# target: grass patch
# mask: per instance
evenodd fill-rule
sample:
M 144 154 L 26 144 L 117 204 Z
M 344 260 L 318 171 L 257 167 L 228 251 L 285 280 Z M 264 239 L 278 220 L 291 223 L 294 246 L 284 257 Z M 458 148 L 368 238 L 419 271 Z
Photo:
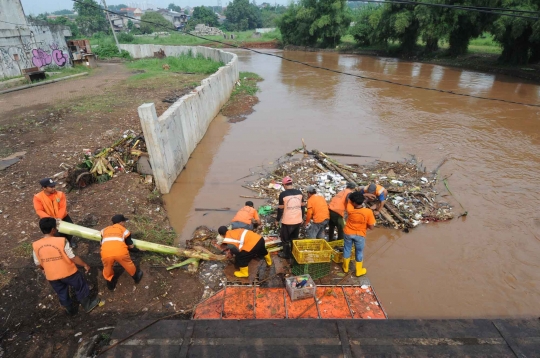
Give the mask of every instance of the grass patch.
M 243 42 L 264 42 L 281 41 L 281 34 L 278 29 L 274 31 L 262 34 L 261 37 L 253 37 L 254 31 L 232 32 L 224 32 L 228 35 L 233 34 L 235 39 L 224 39 L 223 36 L 203 36 L 209 40 L 201 39 L 193 36 L 178 32 L 171 32 L 169 36 L 135 36 L 133 40 L 125 41 L 119 38 L 119 43 L 144 44 L 175 45 L 184 45 L 191 46 L 204 45 L 212 43 L 217 47 L 227 47 L 227 45 L 216 43 L 210 40 L 214 40 L 227 43 L 229 44 L 238 45 Z M 109 47 L 112 43 L 114 46 L 114 40 L 112 36 L 108 36 L 102 38 L 90 40 L 92 46 L 96 45 Z
M 52 74 L 47 74 L 47 80 L 55 79 L 69 76 L 84 73 L 91 73 L 93 69 L 89 68 L 85 66 L 73 66 L 75 67 L 70 67 L 54 69 L 54 70 L 50 72 L 55 72 Z
M 161 59 L 153 58 L 134 61 L 127 64 L 128 68 L 133 70 L 144 71 L 144 72 L 131 77 L 132 80 L 142 80 L 157 76 L 162 76 L 166 77 L 170 76 L 170 72 L 174 72 L 198 74 L 211 74 L 217 71 L 220 67 L 224 65 L 222 62 L 217 62 L 204 58 L 201 54 L 194 58 L 190 54 L 176 57 L 168 57 Z M 165 64 L 169 66 L 169 70 L 164 69 Z
M 176 237 L 176 232 L 172 229 L 164 228 L 160 225 L 154 222 L 153 222 L 152 218 L 142 215 L 136 215 L 131 217 L 130 222 L 134 229 L 132 230 L 134 238 L 164 245 L 172 246 Z
M 230 100 L 234 100 L 234 98 L 240 95 L 249 95 L 254 96 L 259 89 L 257 83 L 264 79 L 257 74 L 250 72 L 239 72 L 239 83 L 241 84 L 235 86 L 230 98 Z
M 32 244 L 28 242 L 23 242 L 18 246 L 13 249 L 13 252 L 15 256 L 22 257 L 31 257 L 33 250 Z

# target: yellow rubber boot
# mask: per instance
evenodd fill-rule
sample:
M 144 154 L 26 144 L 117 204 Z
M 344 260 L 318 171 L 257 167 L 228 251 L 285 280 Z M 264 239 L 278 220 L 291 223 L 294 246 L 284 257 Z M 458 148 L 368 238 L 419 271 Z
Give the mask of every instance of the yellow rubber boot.
M 248 271 L 248 267 L 241 267 L 240 266 L 239 271 L 235 271 L 234 274 L 235 276 L 240 278 L 244 278 L 249 276 Z
M 357 277 L 365 275 L 367 273 L 367 269 L 365 268 L 363 268 L 363 261 L 359 262 L 356 262 L 356 275 Z
M 347 259 L 343 259 L 342 267 L 344 272 L 347 273 L 348 273 L 349 269 L 349 264 L 351 259 L 349 258 Z
M 272 260 L 269 252 L 266 256 L 264 256 L 266 262 L 268 266 L 271 266 L 272 264 Z

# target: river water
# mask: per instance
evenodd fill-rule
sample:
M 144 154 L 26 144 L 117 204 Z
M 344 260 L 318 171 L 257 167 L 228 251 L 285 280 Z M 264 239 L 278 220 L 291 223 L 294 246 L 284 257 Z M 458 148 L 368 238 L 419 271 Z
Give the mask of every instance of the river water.
M 257 178 L 238 179 L 271 166 L 278 157 L 300 146 L 303 137 L 308 147 L 325 151 L 370 155 L 382 160 L 399 160 L 414 154 L 431 170 L 446 156 L 450 160 L 440 169 L 441 176 L 449 176 L 449 187 L 468 212 L 468 216 L 447 222 L 423 225 L 407 233 L 380 228 L 368 233 L 365 254 L 365 266 L 371 281 L 390 318 L 530 317 L 537 315 L 540 296 L 540 108 L 476 99 L 364 80 L 319 70 L 263 55 L 239 51 L 241 71 L 253 71 L 264 78 L 255 111 L 242 122 L 231 124 L 223 117 L 216 117 L 165 201 L 171 223 L 186 241 L 197 225 L 207 225 L 215 228 L 232 220 L 233 212 L 195 212 L 194 208 L 240 208 L 245 200 L 238 195 L 254 195 L 240 186 L 247 180 Z M 508 77 L 425 64 L 399 61 L 393 59 L 324 53 L 276 52 L 285 57 L 333 69 L 410 84 L 515 101 L 540 104 L 540 87 Z M 445 197 L 461 212 L 459 205 L 449 197 Z M 348 163 L 363 163 L 345 158 L 338 158 Z M 439 192 L 447 194 L 443 185 L 438 185 Z

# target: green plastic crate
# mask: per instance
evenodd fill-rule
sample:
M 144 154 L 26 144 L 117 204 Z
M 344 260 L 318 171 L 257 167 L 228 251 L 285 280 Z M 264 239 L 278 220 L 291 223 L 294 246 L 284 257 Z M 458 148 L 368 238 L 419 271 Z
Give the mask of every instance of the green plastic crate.
M 312 279 L 318 279 L 322 277 L 326 276 L 330 274 L 332 262 L 319 263 L 303 264 L 298 264 L 295 259 L 292 267 L 292 271 L 293 275 L 298 276 L 306 274 L 310 275 Z

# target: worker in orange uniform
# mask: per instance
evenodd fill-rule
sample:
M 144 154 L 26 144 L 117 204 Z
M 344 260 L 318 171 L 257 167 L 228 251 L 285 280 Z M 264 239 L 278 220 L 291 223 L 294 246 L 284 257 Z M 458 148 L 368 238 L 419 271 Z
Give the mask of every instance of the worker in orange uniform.
M 307 238 L 313 238 L 324 239 L 324 231 L 329 221 L 329 210 L 328 205 L 324 197 L 317 195 L 315 187 L 309 186 L 307 189 L 308 198 L 307 203 L 307 211 L 305 223 L 306 229 L 306 234 Z M 309 224 L 312 219 L 313 219 L 313 223 Z
M 366 202 L 374 212 L 375 215 L 379 215 L 380 212 L 384 206 L 386 199 L 388 196 L 388 192 L 385 188 L 380 185 L 373 183 L 360 189 L 360 192 L 364 195 Z
M 102 237 L 101 244 L 101 256 L 103 264 L 103 275 L 107 283 L 107 288 L 111 291 L 115 289 L 116 283 L 113 268 L 114 262 L 118 262 L 134 280 L 135 284 L 139 283 L 143 277 L 143 273 L 140 269 L 136 267 L 131 258 L 129 252 L 137 252 L 141 251 L 134 247 L 131 237 L 131 233 L 124 227 L 125 223 L 129 219 L 119 214 L 113 216 L 111 220 L 113 225 L 104 228 L 101 232 Z
M 344 216 L 348 201 L 349 194 L 353 192 L 356 187 L 356 184 L 348 182 L 345 189 L 337 193 L 331 200 L 329 204 L 330 217 L 329 222 L 329 241 L 334 241 L 334 229 L 337 228 L 338 235 L 337 239 L 342 241 L 344 237 L 343 230 L 345 226 Z
M 362 276 L 368 271 L 363 266 L 363 251 L 365 244 L 366 231 L 374 228 L 376 221 L 372 210 L 363 206 L 365 198 L 361 192 L 354 192 L 349 195 L 349 201 L 347 205 L 347 221 L 344 230 L 344 241 L 343 262 L 342 267 L 344 272 L 347 273 L 349 269 L 350 258 L 353 244 L 355 244 L 356 276 Z
M 293 188 L 293 182 L 291 177 L 287 176 L 282 179 L 282 183 L 285 190 L 279 194 L 277 221 L 281 221 L 280 236 L 283 246 L 283 250 L 279 257 L 287 259 L 291 259 L 292 249 L 292 241 L 298 238 L 301 225 L 303 220 L 303 216 L 305 208 L 305 203 L 303 200 L 303 196 L 301 191 Z
M 73 223 L 67 211 L 67 201 L 64 193 L 56 190 L 55 187 L 57 183 L 50 178 L 45 178 L 39 181 L 43 191 L 33 196 L 33 204 L 37 215 L 41 218 L 51 217 L 55 219 L 65 221 L 69 223 Z M 62 234 L 58 233 L 57 235 L 66 238 L 72 248 L 76 248 L 76 244 L 72 239 L 72 235 Z
M 75 255 L 66 239 L 57 235 L 56 222 L 55 218 L 42 218 L 39 222 L 39 226 L 44 236 L 42 239 L 36 241 L 32 244 L 33 250 L 33 257 L 35 264 L 43 270 L 47 279 L 58 296 L 61 304 L 69 315 L 75 315 L 78 311 L 78 306 L 73 304 L 69 294 L 69 287 L 73 288 L 77 298 L 87 313 L 88 313 L 100 303 L 100 298 L 91 299 L 88 285 L 82 273 L 78 271 L 76 265 L 84 267 L 85 271 L 89 272 L 90 268 L 82 259 Z
M 227 246 L 235 257 L 235 265 L 239 267 L 239 270 L 234 272 L 234 276 L 241 278 L 249 276 L 248 265 L 251 260 L 257 256 L 264 257 L 268 266 L 272 266 L 272 261 L 270 255 L 266 249 L 264 239 L 259 235 L 251 230 L 243 229 L 238 229 L 228 230 L 226 226 L 222 226 L 217 230 L 222 239 L 218 240 L 218 244 L 226 244 Z
M 254 208 L 253 202 L 247 201 L 242 209 L 239 210 L 233 219 L 231 225 L 232 229 L 242 228 L 250 230 L 254 230 L 254 224 L 260 225 L 261 221 L 257 212 Z

